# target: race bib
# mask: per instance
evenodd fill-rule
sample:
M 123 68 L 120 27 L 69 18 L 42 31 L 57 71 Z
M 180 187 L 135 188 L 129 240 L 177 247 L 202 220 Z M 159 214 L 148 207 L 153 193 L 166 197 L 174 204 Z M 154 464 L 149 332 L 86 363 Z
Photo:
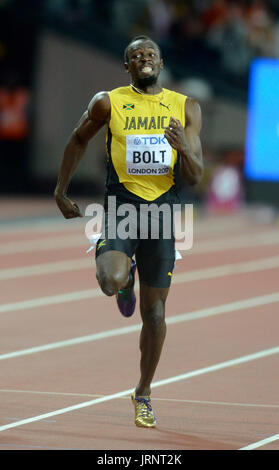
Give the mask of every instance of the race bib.
M 128 174 L 143 175 L 165 175 L 169 173 L 171 164 L 172 148 L 163 134 L 150 135 L 126 135 L 126 165 Z

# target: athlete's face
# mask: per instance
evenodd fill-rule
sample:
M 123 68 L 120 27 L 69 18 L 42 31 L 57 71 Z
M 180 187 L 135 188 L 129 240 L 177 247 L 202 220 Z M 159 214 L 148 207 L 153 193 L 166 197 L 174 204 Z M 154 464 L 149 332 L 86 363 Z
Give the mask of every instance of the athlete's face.
M 140 85 L 144 85 L 146 86 L 155 84 L 157 82 L 160 72 L 163 67 L 163 62 L 160 56 L 160 52 L 156 44 L 151 41 L 144 41 L 138 40 L 133 43 L 129 48 L 128 53 L 128 61 L 125 65 L 126 69 L 131 75 L 132 81 Z

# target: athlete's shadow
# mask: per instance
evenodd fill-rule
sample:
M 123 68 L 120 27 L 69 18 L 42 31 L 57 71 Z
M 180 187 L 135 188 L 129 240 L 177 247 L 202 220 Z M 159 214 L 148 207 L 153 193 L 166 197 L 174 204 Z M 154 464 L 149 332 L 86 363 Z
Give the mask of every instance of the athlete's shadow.
M 220 442 L 208 439 L 198 437 L 194 435 L 181 433 L 174 431 L 158 427 L 153 430 L 163 437 L 161 440 L 157 439 L 153 441 L 162 444 L 166 443 L 168 447 L 165 447 L 173 450 L 177 449 L 186 450 L 225 450 L 230 449 L 230 446 Z
M 197 436 L 185 433 L 181 433 L 171 430 L 162 428 L 158 426 L 153 429 L 137 428 L 137 431 L 142 431 L 142 437 L 138 433 L 136 439 L 140 439 L 142 449 L 144 450 L 146 441 L 148 446 L 146 449 L 150 448 L 151 444 L 153 450 L 159 450 L 166 449 L 174 451 L 178 450 L 232 450 L 230 445 L 209 439 L 201 438 Z M 122 435 L 120 439 L 131 443 L 135 441 L 135 436 L 132 432 L 131 437 L 127 438 Z

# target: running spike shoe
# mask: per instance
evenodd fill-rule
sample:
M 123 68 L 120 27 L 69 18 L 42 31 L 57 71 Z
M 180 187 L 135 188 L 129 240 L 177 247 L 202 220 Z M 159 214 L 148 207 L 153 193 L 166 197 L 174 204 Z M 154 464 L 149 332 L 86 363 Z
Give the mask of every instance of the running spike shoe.
M 136 297 L 134 291 L 136 265 L 135 261 L 132 260 L 132 262 L 130 274 L 132 283 L 130 287 L 123 289 L 119 290 L 116 297 L 117 297 L 117 304 L 119 309 L 123 316 L 128 317 L 132 316 L 134 312 L 136 303 Z
M 141 427 L 146 427 L 150 428 L 156 426 L 156 420 L 151 404 L 151 400 L 149 396 L 136 396 L 134 392 L 131 396 L 131 400 L 135 407 L 135 422 L 136 426 Z

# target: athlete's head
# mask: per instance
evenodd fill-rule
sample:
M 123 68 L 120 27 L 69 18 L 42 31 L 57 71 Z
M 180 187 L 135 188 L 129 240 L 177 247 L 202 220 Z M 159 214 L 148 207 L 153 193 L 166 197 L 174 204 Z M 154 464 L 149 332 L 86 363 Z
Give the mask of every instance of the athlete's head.
M 131 40 L 125 50 L 124 56 L 125 66 L 126 70 L 131 74 L 132 81 L 138 85 L 144 87 L 153 85 L 157 82 L 160 72 L 163 67 L 163 61 L 161 55 L 161 51 L 158 45 L 153 40 L 146 36 L 137 36 Z

